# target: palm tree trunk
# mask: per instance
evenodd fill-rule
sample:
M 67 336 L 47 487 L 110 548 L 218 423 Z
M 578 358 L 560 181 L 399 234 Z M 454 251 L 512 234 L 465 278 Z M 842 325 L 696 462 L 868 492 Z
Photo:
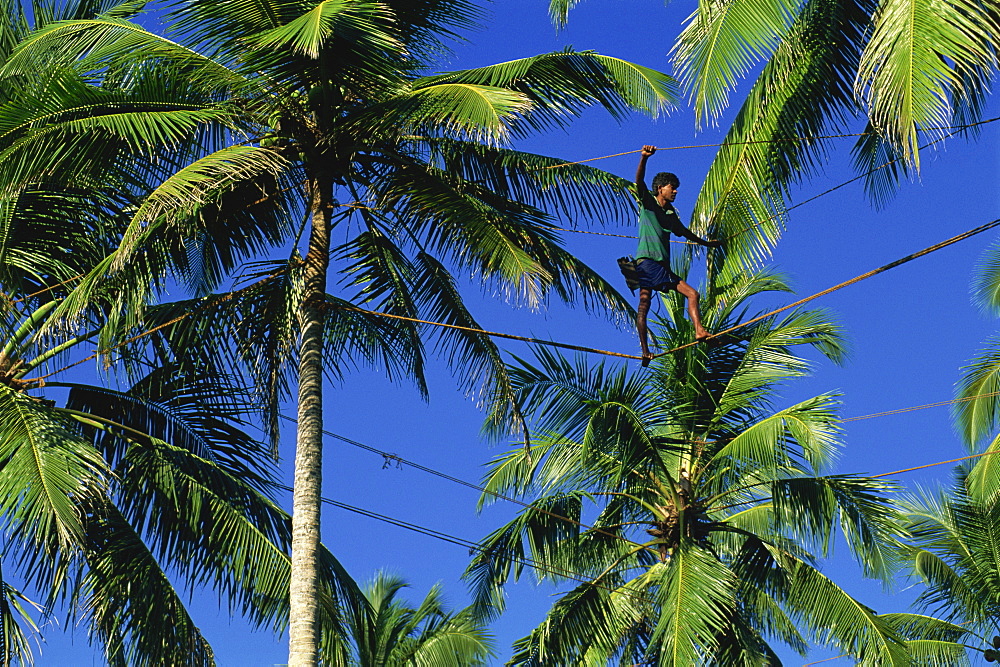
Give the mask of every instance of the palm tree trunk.
M 324 301 L 329 257 L 332 183 L 321 177 L 310 181 L 312 218 L 309 246 L 303 269 L 303 291 L 300 315 L 300 343 L 298 407 L 298 424 L 293 488 L 289 637 L 289 667 L 312 667 L 318 664 L 319 549 L 320 537 L 323 416 L 322 396 L 324 361 L 323 355 Z

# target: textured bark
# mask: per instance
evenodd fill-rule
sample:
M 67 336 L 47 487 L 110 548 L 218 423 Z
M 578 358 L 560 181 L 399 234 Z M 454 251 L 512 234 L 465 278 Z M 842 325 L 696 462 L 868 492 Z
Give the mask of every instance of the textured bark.
M 319 635 L 317 622 L 319 599 L 319 564 L 321 497 L 323 409 L 322 400 L 324 357 L 323 350 L 324 300 L 329 259 L 331 204 L 331 184 L 315 178 L 311 183 L 312 227 L 303 273 L 303 294 L 300 315 L 300 348 L 298 390 L 298 422 L 293 489 L 289 635 L 289 667 L 312 667 L 318 664 Z

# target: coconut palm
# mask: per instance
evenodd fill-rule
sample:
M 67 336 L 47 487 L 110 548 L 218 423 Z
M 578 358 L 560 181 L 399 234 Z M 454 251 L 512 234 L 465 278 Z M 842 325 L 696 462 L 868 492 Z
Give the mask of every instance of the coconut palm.
M 88 277 L 59 310 L 67 318 L 95 300 L 95 289 L 116 298 L 103 304 L 110 320 L 101 346 L 113 345 L 113 332 L 134 329 L 154 291 L 176 275 L 203 292 L 217 288 L 241 262 L 282 241 L 288 260 L 264 274 L 271 297 L 236 303 L 244 329 L 234 355 L 257 373 L 272 408 L 289 393 L 288 370 L 297 364 L 298 426 L 294 499 L 291 664 L 315 661 L 315 562 L 318 544 L 323 373 L 337 375 L 343 355 L 384 365 L 391 372 L 415 377 L 422 388 L 423 328 L 410 321 L 382 322 L 354 308 L 378 308 L 393 314 L 476 327 L 475 319 L 462 303 L 449 265 L 522 304 L 538 307 L 549 293 L 622 314 L 630 309 L 606 283 L 560 247 L 547 207 L 569 214 L 615 209 L 606 196 L 625 193 L 626 182 L 583 166 L 552 168 L 561 161 L 507 149 L 506 140 L 563 124 L 594 103 L 620 116 L 635 108 L 654 114 L 672 97 L 672 80 L 656 72 L 596 53 L 567 51 L 457 72 L 432 74 L 430 69 L 456 31 L 475 24 L 479 12 L 464 0 L 323 1 L 219 2 L 176 1 L 167 19 L 178 42 L 153 33 L 117 14 L 88 21 L 51 24 L 21 44 L 3 70 L 4 83 L 19 92 L 0 131 L 9 143 L 0 165 L 6 187 L 12 191 L 40 180 L 68 182 L 93 155 L 111 155 L 131 193 L 131 221 L 118 251 Z M 483 387 L 497 424 L 520 422 L 497 347 L 480 334 L 453 330 L 439 337 L 446 357 L 472 387 Z M 344 285 L 342 294 L 330 294 L 330 260 Z M 337 227 L 349 235 L 346 243 L 333 248 L 330 233 Z M 298 236 L 307 240 L 301 257 Z
M 491 463 L 486 478 L 488 491 L 529 500 L 530 507 L 488 536 L 466 574 L 476 590 L 476 607 L 486 613 L 503 609 L 503 586 L 530 562 L 538 580 L 569 583 L 542 623 L 517 643 L 513 664 L 725 664 L 770 664 L 778 659 L 770 643 L 778 641 L 804 654 L 810 640 L 835 646 L 864 664 L 908 664 L 907 638 L 820 572 L 814 559 L 825 555 L 838 528 L 869 576 L 886 577 L 895 569 L 896 514 L 887 495 L 894 485 L 872 478 L 825 474 L 837 449 L 836 397 L 827 393 L 776 410 L 780 383 L 807 373 L 809 364 L 794 354 L 792 347 L 809 343 L 836 361 L 844 355 L 838 328 L 820 311 L 798 311 L 782 319 L 770 318 L 746 327 L 714 347 L 691 347 L 661 359 L 647 377 L 542 351 L 511 373 L 536 435 L 530 448 L 518 447 Z M 788 289 L 776 275 L 757 274 L 708 293 L 705 313 L 717 331 L 742 318 L 748 298 L 763 291 Z M 660 331 L 660 344 L 670 348 L 692 336 L 679 299 L 671 298 Z
M 347 663 L 359 667 L 402 667 L 408 665 L 485 665 L 488 658 L 494 655 L 492 638 L 481 621 L 467 609 L 454 613 L 448 611 L 440 587 L 435 585 L 415 609 L 398 598 L 407 584 L 399 577 L 379 572 L 364 589 L 364 593 L 371 606 L 371 612 L 350 615 L 347 623 L 350 651 Z
M 233 387 L 223 380 L 196 382 L 175 363 L 157 368 L 126 391 L 57 381 L 42 384 L 28 377 L 95 335 L 93 331 L 58 342 L 40 333 L 59 301 L 30 299 L 3 309 L 3 380 L 0 384 L 0 446 L 4 463 L 0 469 L 3 500 L 0 509 L 6 539 L 3 560 L 41 595 L 47 613 L 55 613 L 62 601 L 68 614 L 86 621 L 92 639 L 103 646 L 110 664 L 211 664 L 211 652 L 167 576 L 179 572 L 188 582 L 205 582 L 258 616 L 258 622 L 280 624 L 280 613 L 266 607 L 283 607 L 280 585 L 275 596 L 273 575 L 261 570 L 243 571 L 240 562 L 281 561 L 282 532 L 280 512 L 269 498 L 268 469 L 258 445 L 239 430 L 239 400 L 221 401 L 216 396 L 232 396 Z M 19 660 L 31 662 L 23 642 Z M 58 403 L 47 395 L 63 396 Z
M 84 625 L 91 640 L 102 647 L 109 664 L 214 664 L 213 654 L 173 582 L 210 589 L 258 627 L 281 631 L 288 619 L 290 517 L 277 504 L 268 449 L 245 432 L 253 398 L 205 358 L 190 354 L 169 329 L 118 349 L 135 379 L 123 389 L 71 381 L 58 374 L 40 382 L 39 374 L 64 361 L 96 335 L 100 311 L 87 314 L 93 330 L 56 336 L 50 322 L 67 288 L 56 286 L 42 294 L 9 301 L 0 318 L 3 370 L 0 383 L 0 516 L 4 535 L 4 573 L 14 573 L 36 593 L 45 615 L 62 614 Z M 343 648 L 342 609 L 368 610 L 359 588 L 327 551 L 321 552 L 321 626 L 329 655 Z M 26 610 L 21 593 L 3 581 L 3 651 L 12 660 L 31 663 L 30 646 L 17 632 L 16 616 Z M 150 311 L 152 319 L 172 317 L 171 307 Z

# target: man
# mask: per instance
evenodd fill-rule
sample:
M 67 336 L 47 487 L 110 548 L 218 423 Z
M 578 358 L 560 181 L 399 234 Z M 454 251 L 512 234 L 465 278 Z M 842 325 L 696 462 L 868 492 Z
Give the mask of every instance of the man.
M 694 289 L 671 270 L 669 245 L 671 232 L 707 247 L 721 247 L 721 241 L 701 239 L 681 224 L 677 213 L 672 204 L 676 197 L 679 180 L 674 174 L 665 172 L 657 173 L 652 182 L 652 193 L 645 185 L 646 161 L 657 151 L 653 145 L 647 145 L 642 148 L 635 180 L 640 202 L 639 225 L 639 244 L 636 256 L 636 267 L 639 277 L 640 299 L 638 308 L 637 327 L 642 349 L 642 366 L 647 367 L 652 357 L 648 345 L 647 315 L 649 310 L 653 291 L 675 290 L 686 298 L 688 314 L 694 326 L 696 340 L 703 340 L 711 334 L 702 326 L 698 304 L 699 295 Z

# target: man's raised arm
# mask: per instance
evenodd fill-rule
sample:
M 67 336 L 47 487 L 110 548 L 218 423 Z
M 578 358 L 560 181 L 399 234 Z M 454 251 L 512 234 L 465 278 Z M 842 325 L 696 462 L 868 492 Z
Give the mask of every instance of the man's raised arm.
M 656 152 L 655 146 L 649 145 L 644 145 L 641 150 L 641 154 L 636 173 L 635 181 L 638 197 L 642 200 L 649 196 L 651 196 L 645 182 L 646 163 L 649 157 Z

